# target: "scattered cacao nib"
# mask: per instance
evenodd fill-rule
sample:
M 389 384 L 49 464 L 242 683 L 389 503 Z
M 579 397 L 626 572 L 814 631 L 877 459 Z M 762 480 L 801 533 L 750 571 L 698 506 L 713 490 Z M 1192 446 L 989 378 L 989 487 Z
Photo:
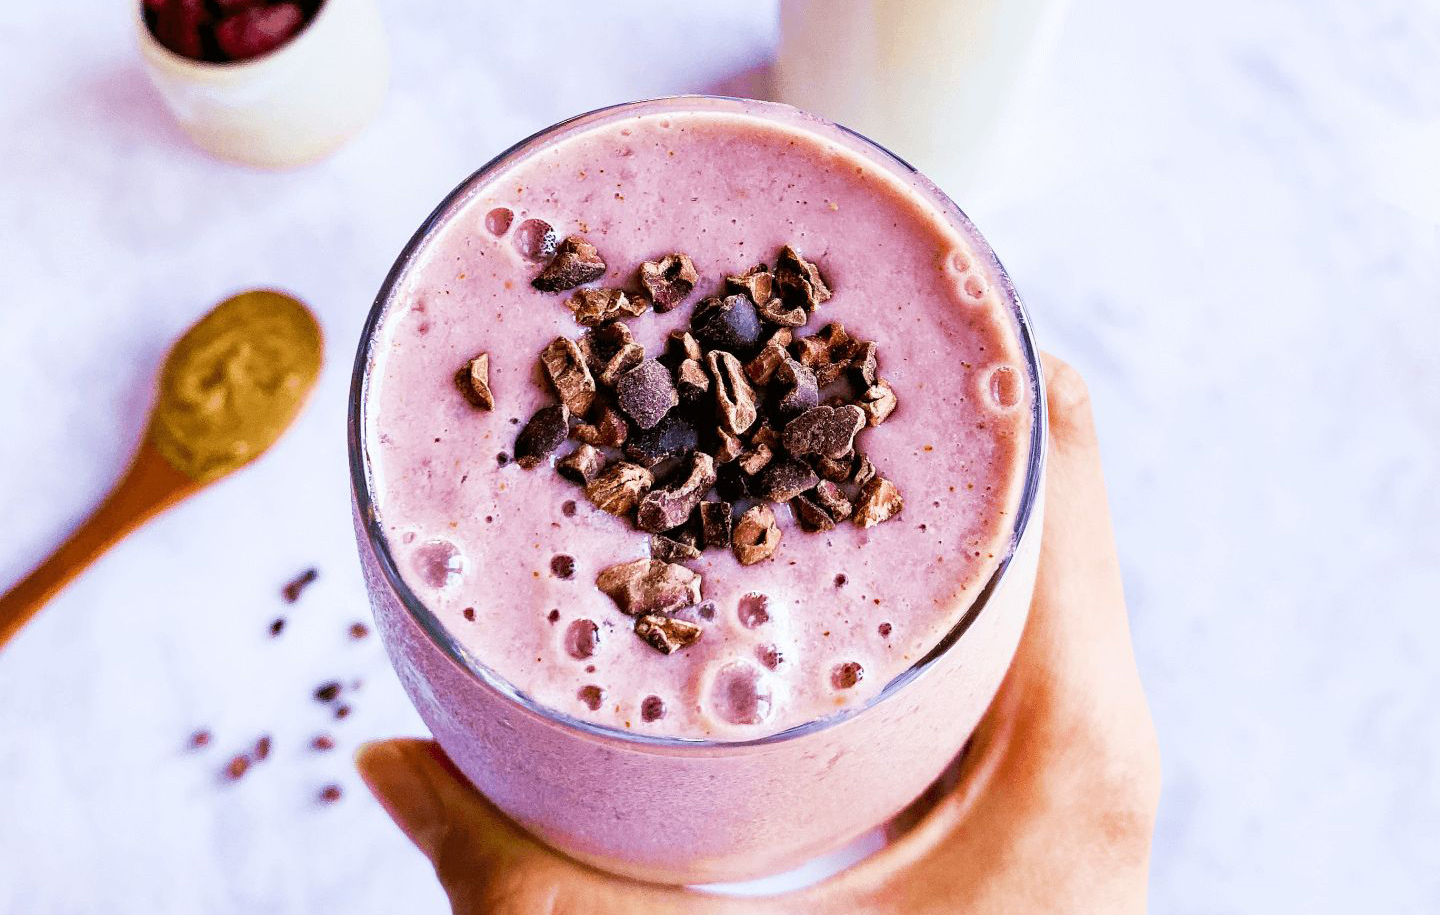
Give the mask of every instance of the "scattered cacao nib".
M 832 292 L 815 264 L 804 259 L 793 247 L 787 245 L 781 249 L 774 272 L 783 297 L 798 304 L 802 303 L 807 311 L 814 311 L 819 305 L 832 297 Z
M 675 413 L 670 413 L 652 429 L 641 431 L 630 436 L 624 447 L 626 458 L 644 467 L 652 467 L 667 459 L 682 456 L 698 448 L 698 433 L 688 421 Z
M 257 741 L 255 746 L 252 751 L 253 758 L 258 761 L 266 760 L 270 753 L 272 746 L 272 738 L 268 735 L 262 735 Z
M 826 531 L 834 529 L 837 525 L 850 517 L 854 508 L 844 494 L 834 482 L 822 481 L 812 490 L 802 494 L 791 501 L 792 509 L 803 527 L 809 531 Z
M 462 366 L 455 375 L 455 384 L 467 401 L 476 408 L 488 411 L 494 408 L 494 399 L 489 383 L 489 353 L 480 353 Z
M 296 603 L 304 589 L 318 578 L 318 570 L 312 567 L 307 569 L 285 585 L 282 589 L 283 599 L 288 603 Z
M 785 346 L 772 340 L 766 343 L 756 355 L 746 364 L 745 369 L 747 376 L 754 384 L 765 385 L 769 383 L 776 369 L 787 357 Z
M 903 500 L 898 490 L 892 482 L 878 475 L 863 486 L 856 507 L 854 518 L 855 523 L 862 528 L 872 527 L 889 519 L 899 513 L 903 507 Z
M 787 456 L 782 456 L 771 461 L 759 475 L 755 488 L 759 495 L 773 503 L 787 502 L 814 486 L 820 481 L 808 464 Z
M 615 386 L 620 407 L 641 430 L 654 428 L 667 413 L 679 403 L 679 396 L 670 373 L 661 363 L 652 359 L 647 359 L 621 376 Z
M 567 290 L 598 279 L 603 276 L 607 268 L 596 248 L 580 236 L 573 235 L 566 238 L 560 243 L 552 260 L 532 281 L 532 286 L 540 291 L 555 292 Z
M 541 362 L 544 372 L 562 403 L 567 407 L 572 415 L 583 416 L 588 412 L 595 397 L 597 388 L 583 353 L 574 341 L 564 337 L 557 337 L 541 352 Z
M 704 350 L 692 334 L 684 330 L 677 330 L 671 332 L 667 340 L 665 354 L 665 359 L 671 367 L 678 367 L 680 363 L 688 359 L 700 362 L 704 361 Z
M 582 334 L 577 344 L 593 374 L 598 377 L 617 352 L 626 345 L 634 342 L 632 333 L 627 324 L 621 321 L 610 321 L 591 328 Z
M 767 504 L 759 504 L 752 507 L 742 514 L 734 526 L 732 536 L 732 549 L 738 561 L 743 565 L 752 565 L 772 557 L 779 545 L 781 534 L 773 510 Z
M 742 454 L 738 462 L 741 469 L 748 475 L 753 476 L 761 472 L 772 460 L 774 455 L 771 447 L 763 442 L 754 444 Z
M 346 704 L 340 704 L 334 708 L 333 717 L 338 720 L 348 717 L 352 710 L 350 706 Z
M 818 475 L 824 480 L 839 482 L 844 482 L 850 479 L 855 467 L 855 457 L 853 453 L 840 458 L 832 458 L 824 456 L 818 457 L 811 463 Z
M 330 784 L 323 787 L 320 791 L 317 796 L 319 802 L 326 805 L 332 804 L 337 802 L 343 797 L 343 790 L 338 784 Z
M 653 489 L 642 498 L 637 508 L 636 525 L 641 530 L 653 533 L 669 530 L 685 523 L 707 492 L 714 486 L 716 479 L 715 463 L 711 455 L 698 451 L 691 453 L 689 468 L 684 479 L 675 485 Z
M 653 300 L 656 311 L 662 313 L 670 310 L 690 295 L 699 280 L 699 275 L 689 257 L 682 253 L 672 253 L 656 261 L 647 261 L 642 264 L 639 271 L 640 281 Z
M 700 550 L 694 546 L 661 534 L 653 534 L 650 539 L 650 550 L 651 558 L 668 563 L 680 563 L 697 559 L 701 555 Z
M 334 701 L 340 694 L 342 687 L 338 681 L 329 681 L 316 689 L 313 695 L 316 700 L 325 703 Z
M 583 486 L 589 483 L 601 470 L 605 461 L 603 454 L 591 444 L 581 444 L 556 465 L 557 472 L 566 479 Z
M 601 324 L 629 317 L 636 317 L 648 310 L 650 302 L 642 297 L 630 295 L 619 289 L 578 289 L 567 301 L 567 306 L 572 312 L 576 322 L 585 327 L 595 327 Z
M 540 465 L 568 436 L 570 412 L 564 404 L 554 404 L 540 409 L 533 415 L 523 428 L 515 442 L 515 460 L 522 468 L 532 469 Z
M 745 451 L 745 446 L 742 440 L 722 428 L 717 427 L 715 433 L 718 440 L 714 453 L 714 458 L 718 464 L 723 464 L 737 459 Z
M 622 612 L 634 617 L 649 613 L 666 613 L 694 605 L 701 599 L 702 580 L 699 574 L 683 566 L 654 559 L 639 559 L 605 569 L 597 578 L 597 587 L 613 600 Z
M 768 419 L 763 419 L 752 431 L 749 437 L 749 441 L 752 446 L 766 445 L 774 453 L 782 447 L 780 434 L 775 429 Z
M 666 616 L 656 613 L 650 613 L 639 617 L 635 623 L 634 631 L 641 639 L 661 653 L 667 655 L 690 646 L 699 640 L 703 630 L 698 624 L 681 619 Z
M 898 399 L 890 385 L 885 379 L 879 379 L 874 385 L 864 391 L 859 398 L 859 408 L 863 411 L 869 425 L 873 427 L 881 424 L 891 415 L 898 405 Z
M 189 747 L 192 749 L 199 749 L 205 747 L 211 742 L 212 734 L 208 729 L 201 729 L 194 732 L 189 739 Z
M 565 580 L 571 579 L 575 576 L 576 564 L 574 557 L 564 554 L 557 554 L 551 558 L 550 567 L 553 576 Z
M 599 509 L 615 515 L 624 515 L 633 510 L 641 498 L 653 486 L 654 478 L 650 471 L 637 465 L 621 461 L 617 461 L 608 466 L 602 473 L 592 479 L 586 487 L 586 495 Z
M 752 495 L 750 488 L 750 479 L 736 463 L 730 463 L 721 466 L 717 473 L 717 480 L 716 491 L 720 498 L 733 502 L 739 501 Z
M 677 372 L 677 387 L 682 404 L 692 408 L 699 405 L 710 389 L 711 380 L 701 363 L 692 359 L 687 359 L 680 363 Z
M 248 756 L 241 754 L 233 757 L 227 764 L 225 770 L 225 776 L 232 781 L 237 781 L 243 777 L 249 769 L 251 762 Z
M 813 370 L 826 363 L 828 356 L 828 348 L 824 341 L 817 335 L 799 338 L 793 341 L 790 348 L 796 359 L 801 364 Z
M 357 641 L 365 639 L 369 634 L 369 629 L 364 623 L 356 622 L 350 625 L 348 629 L 348 633 L 351 639 Z
M 855 459 L 855 469 L 851 481 L 859 486 L 863 486 L 871 481 L 876 476 L 876 470 L 868 458 L 861 452 Z
M 757 306 L 757 312 L 763 320 L 772 324 L 787 328 L 796 328 L 804 325 L 808 319 L 808 314 L 805 308 L 798 304 L 791 307 L 786 307 L 788 300 L 777 297 L 772 299 L 764 305 Z
M 819 388 L 815 374 L 811 369 L 792 359 L 786 358 L 775 369 L 772 378 L 772 385 L 777 392 L 782 392 L 775 403 L 775 411 L 779 418 L 787 421 L 820 404 Z
M 726 276 L 726 293 L 736 294 L 745 293 L 757 307 L 766 305 L 774 296 L 774 278 L 765 264 L 759 264 L 740 275 Z
M 625 443 L 628 436 L 629 426 L 624 414 L 612 404 L 606 403 L 600 408 L 598 418 L 592 423 L 581 423 L 574 428 L 573 435 L 579 440 L 586 444 L 597 447 L 618 447 Z
M 753 303 L 744 295 L 732 295 L 724 298 L 712 297 L 702 300 L 695 308 L 691 321 L 691 332 L 701 344 L 713 350 L 724 350 L 746 358 L 752 355 L 760 346 L 763 328 Z
M 699 505 L 699 514 L 701 525 L 701 549 L 709 549 L 715 547 L 723 548 L 730 544 L 732 535 L 732 504 L 724 501 L 702 501 Z
M 852 357 L 850 367 L 859 388 L 864 389 L 875 385 L 878 377 L 878 345 L 870 340 L 860 344 L 859 351 Z
M 327 752 L 331 750 L 335 747 L 335 743 L 333 739 L 330 735 L 322 733 L 314 737 L 310 743 L 311 749 L 318 752 Z
M 722 428 L 734 435 L 742 435 L 753 425 L 758 415 L 755 393 L 745 376 L 742 365 L 737 357 L 723 350 L 713 350 L 707 354 L 707 364 L 714 381 L 715 400 Z
M 832 458 L 839 458 L 852 452 L 854 436 L 866 425 L 866 417 L 859 407 L 848 405 L 840 407 L 822 406 L 814 407 L 787 423 L 782 433 L 782 445 L 791 454 L 797 456 L 817 455 Z
M 272 638 L 277 637 L 281 634 L 285 626 L 286 622 L 285 617 L 278 617 L 272 621 L 269 627 L 269 632 Z

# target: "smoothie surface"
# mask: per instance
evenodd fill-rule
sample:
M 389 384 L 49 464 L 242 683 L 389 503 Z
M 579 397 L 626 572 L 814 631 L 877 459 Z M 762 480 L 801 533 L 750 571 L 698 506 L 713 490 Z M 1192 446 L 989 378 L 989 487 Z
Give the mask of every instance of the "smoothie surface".
M 1028 454 L 1033 398 L 1009 302 L 992 263 L 926 192 L 855 149 L 835 128 L 806 118 L 660 107 L 584 124 L 519 152 L 475 185 L 407 266 L 377 333 L 369 376 L 364 430 L 378 516 L 405 581 L 472 657 L 543 706 L 613 729 L 662 736 L 731 741 L 765 736 L 865 702 L 927 653 L 956 625 L 1009 548 Z M 884 423 L 858 433 L 857 446 L 905 498 L 901 514 L 867 530 L 847 522 L 823 534 L 802 531 L 785 505 L 774 506 L 783 537 L 773 559 L 742 567 L 730 551 L 711 549 L 686 565 L 703 575 L 704 631 L 698 643 L 666 656 L 635 636 L 632 623 L 595 584 L 601 569 L 649 555 L 649 535 L 598 509 L 551 465 L 575 446 L 567 441 L 545 464 L 527 471 L 512 460 L 517 433 L 535 411 L 556 400 L 538 367 L 540 351 L 556 337 L 582 334 L 561 294 L 540 293 L 530 284 L 545 262 L 531 257 L 537 218 L 565 235 L 582 234 L 603 256 L 609 270 L 596 285 L 635 289 L 639 264 L 676 251 L 690 255 L 701 277 L 693 295 L 667 314 L 650 311 L 626 322 L 651 357 L 662 353 L 668 331 L 686 326 L 695 303 L 789 244 L 818 265 L 834 294 L 795 334 L 812 335 L 832 321 L 879 347 L 879 374 L 893 386 L 900 405 Z M 477 410 L 455 389 L 455 371 L 480 352 L 488 353 L 494 410 Z

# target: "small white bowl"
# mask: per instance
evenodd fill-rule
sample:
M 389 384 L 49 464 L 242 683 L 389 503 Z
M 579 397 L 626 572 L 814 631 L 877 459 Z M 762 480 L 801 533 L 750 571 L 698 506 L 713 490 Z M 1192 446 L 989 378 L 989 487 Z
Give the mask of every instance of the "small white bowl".
M 370 121 L 384 96 L 388 80 L 388 55 L 376 0 L 326 0 L 306 27 L 283 46 L 252 60 L 229 63 L 196 61 L 172 52 L 158 42 L 145 23 L 141 0 L 126 0 L 132 5 L 140 49 L 147 73 L 181 127 L 199 147 L 221 158 L 263 168 L 285 168 L 313 162 L 335 151 Z

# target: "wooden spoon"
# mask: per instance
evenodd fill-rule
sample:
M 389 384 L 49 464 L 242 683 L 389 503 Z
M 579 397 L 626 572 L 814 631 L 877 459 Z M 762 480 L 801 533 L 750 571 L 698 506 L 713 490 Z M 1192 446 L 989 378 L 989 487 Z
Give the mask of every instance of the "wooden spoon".
M 94 513 L 30 574 L 0 598 L 0 649 L 5 645 L 46 602 L 116 542 L 160 512 L 250 462 L 268 449 L 295 418 L 318 377 L 322 361 L 321 330 L 309 310 L 292 296 L 256 289 L 223 301 L 186 332 L 172 348 L 159 377 L 159 392 L 145 435 L 129 469 Z

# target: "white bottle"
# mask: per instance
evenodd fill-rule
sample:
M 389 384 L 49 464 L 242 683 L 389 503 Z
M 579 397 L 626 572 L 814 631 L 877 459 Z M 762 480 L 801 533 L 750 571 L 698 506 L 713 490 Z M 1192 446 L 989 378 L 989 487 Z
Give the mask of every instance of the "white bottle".
M 1059 21 L 1063 0 L 781 0 L 781 46 L 775 75 L 779 99 L 861 132 L 913 164 L 953 196 L 970 199 L 984 179 L 987 162 L 1023 84 L 1046 52 Z

